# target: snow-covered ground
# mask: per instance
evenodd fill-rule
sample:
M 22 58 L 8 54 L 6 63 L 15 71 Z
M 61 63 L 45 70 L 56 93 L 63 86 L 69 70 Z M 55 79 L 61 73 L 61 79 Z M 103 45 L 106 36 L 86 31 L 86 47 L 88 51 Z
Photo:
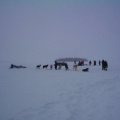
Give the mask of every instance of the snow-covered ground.
M 109 63 L 108 71 L 102 71 L 100 66 L 89 66 L 79 67 L 77 71 L 73 71 L 71 66 L 69 66 L 70 70 L 68 72 L 63 68 L 59 70 L 41 69 L 40 70 L 35 68 L 35 64 L 24 64 L 29 68 L 23 69 L 8 69 L 11 63 L 6 61 L 1 61 L 0 64 L 0 120 L 120 120 L 120 64 L 116 63 L 112 64 Z M 82 72 L 82 69 L 88 67 L 90 68 L 89 72 Z

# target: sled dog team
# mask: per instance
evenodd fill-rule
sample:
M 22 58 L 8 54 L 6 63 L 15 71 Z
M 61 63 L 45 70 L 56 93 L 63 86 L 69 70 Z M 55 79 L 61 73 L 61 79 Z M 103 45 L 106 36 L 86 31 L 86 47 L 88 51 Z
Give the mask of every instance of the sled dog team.
M 48 63 L 47 65 L 43 65 L 43 69 L 46 68 L 47 70 L 48 66 Z M 36 69 L 40 69 L 41 65 L 37 65 L 36 68 Z M 50 65 L 50 69 L 52 70 L 53 69 L 53 65 Z M 61 64 L 58 69 L 59 70 L 61 70 L 61 66 L 62 68 Z
M 11 64 L 10 69 L 15 68 L 28 68 L 26 66 L 22 66 L 22 65 L 19 66 Z M 74 70 L 77 71 L 77 69 L 78 65 L 73 65 L 73 72 Z M 62 64 L 60 64 L 58 68 L 58 69 L 55 70 L 61 70 L 62 66 Z M 41 65 L 42 64 L 38 65 L 37 64 L 36 69 L 40 69 Z M 46 68 L 47 69 L 49 65 L 47 64 L 48 65 L 43 65 L 43 69 Z M 90 69 L 88 68 L 84 69 L 81 71 L 88 71 Z M 53 65 L 50 65 L 50 69 L 52 70 L 53 69 Z M 68 67 L 65 66 L 66 70 L 68 70 Z
M 73 72 L 74 70 L 77 71 L 78 65 L 73 65 Z M 87 69 L 85 69 L 81 70 L 86 72 L 89 71 L 89 68 L 85 68 Z M 47 63 L 47 65 L 43 65 L 43 69 L 46 68 L 47 70 L 48 65 Z M 40 69 L 41 65 L 37 65 L 36 68 L 36 69 Z M 59 65 L 58 70 L 61 70 L 62 66 L 63 65 Z M 50 69 L 52 70 L 53 66 L 54 65 L 50 65 Z
M 55 60 L 54 68 L 55 66 L 55 70 L 61 70 L 62 66 L 64 66 L 66 70 L 70 69 L 68 68 L 68 64 L 63 62 L 64 63 L 57 63 Z M 102 65 L 102 70 L 106 70 L 107 72 L 108 65 L 107 61 L 103 60 L 102 61 L 101 63 L 100 59 L 99 61 L 99 65 L 101 65 L 102 62 Z M 80 62 L 79 60 L 79 63 L 74 65 L 73 66 L 73 71 L 77 71 L 78 66 L 83 66 L 88 64 L 84 64 L 84 62 Z M 25 66 L 19 65 L 19 66 L 11 64 L 10 69 L 15 68 L 28 68 Z M 85 68 L 87 69 L 83 69 L 81 70 L 85 72 L 89 71 L 89 68 Z M 37 64 L 36 69 L 40 69 L 41 65 L 42 64 L 38 65 Z M 48 65 L 43 65 L 43 69 L 46 68 L 47 69 L 49 65 L 47 64 Z M 53 69 L 53 65 L 51 63 L 50 68 L 51 71 Z M 89 61 L 89 65 L 90 67 L 92 62 L 90 61 Z M 96 61 L 95 60 L 93 65 L 95 66 L 96 65 Z

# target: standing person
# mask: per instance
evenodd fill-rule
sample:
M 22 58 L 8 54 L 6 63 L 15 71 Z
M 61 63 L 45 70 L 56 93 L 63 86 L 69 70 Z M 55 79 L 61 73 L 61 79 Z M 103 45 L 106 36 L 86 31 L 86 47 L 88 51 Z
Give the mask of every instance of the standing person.
M 102 61 L 102 70 L 104 70 L 104 58 Z
M 99 59 L 99 67 L 101 65 L 101 61 Z
M 94 67 L 96 65 L 96 61 L 94 59 Z
M 55 60 L 55 64 L 54 67 L 55 65 L 55 70 L 57 70 L 57 62 Z
M 106 70 L 107 72 L 108 65 L 107 61 L 104 61 L 104 70 Z
M 82 61 L 82 65 L 84 65 L 84 61 Z
M 89 65 L 90 67 L 92 62 L 90 61 L 89 61 Z

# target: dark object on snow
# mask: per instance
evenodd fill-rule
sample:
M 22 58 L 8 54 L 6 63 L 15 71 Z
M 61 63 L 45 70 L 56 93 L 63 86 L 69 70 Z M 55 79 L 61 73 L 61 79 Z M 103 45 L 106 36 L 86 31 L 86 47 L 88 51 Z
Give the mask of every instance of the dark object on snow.
M 106 70 L 107 72 L 108 65 L 107 61 L 102 60 L 102 70 Z
M 84 61 L 80 62 L 79 60 L 78 66 L 83 66 L 84 65 Z
M 26 68 L 28 67 L 24 66 L 20 65 L 19 68 Z
M 57 70 L 57 62 L 55 60 L 55 64 L 54 67 L 55 65 L 55 70 Z
M 88 72 L 89 70 L 89 68 L 84 69 L 81 71 L 85 72 Z
M 101 65 L 101 61 L 99 59 L 99 67 Z
M 41 65 L 38 65 L 35 67 L 40 69 Z
M 96 61 L 94 61 L 94 66 L 96 66 Z
M 46 68 L 47 70 L 48 65 L 43 65 L 43 69 Z
M 10 68 L 12 69 L 13 68 L 19 68 L 19 66 L 11 64 Z
M 12 69 L 13 68 L 26 68 L 26 66 L 22 66 L 22 65 L 19 66 L 11 64 L 10 68 Z
M 92 62 L 90 60 L 89 62 L 89 66 L 91 66 Z
M 68 70 L 68 66 L 69 65 L 65 64 L 65 69 Z
M 68 66 L 67 63 L 62 62 L 64 63 L 57 63 L 56 60 L 54 65 L 56 70 L 57 70 L 57 66 L 65 66 L 65 69 L 68 70 Z
M 102 61 L 102 71 L 104 68 L 104 58 Z

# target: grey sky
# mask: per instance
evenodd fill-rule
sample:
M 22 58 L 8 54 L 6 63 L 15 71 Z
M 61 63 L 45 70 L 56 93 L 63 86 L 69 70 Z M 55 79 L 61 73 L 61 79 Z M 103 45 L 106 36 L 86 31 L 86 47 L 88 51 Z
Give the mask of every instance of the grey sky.
M 86 2 L 79 1 L 72 2 L 75 0 L 68 2 L 55 2 L 52 0 L 49 2 L 36 1 L 32 2 L 10 2 L 1 0 L 0 5 L 0 61 L 8 61 L 15 62 L 13 61 L 24 62 L 49 62 L 53 62 L 55 59 L 65 57 L 84 57 L 92 60 L 97 59 L 95 60 L 103 59 L 110 60 L 115 59 L 120 60 L 120 54 L 119 56 L 120 46 L 119 48 L 120 42 L 120 1 L 102 2 Z

